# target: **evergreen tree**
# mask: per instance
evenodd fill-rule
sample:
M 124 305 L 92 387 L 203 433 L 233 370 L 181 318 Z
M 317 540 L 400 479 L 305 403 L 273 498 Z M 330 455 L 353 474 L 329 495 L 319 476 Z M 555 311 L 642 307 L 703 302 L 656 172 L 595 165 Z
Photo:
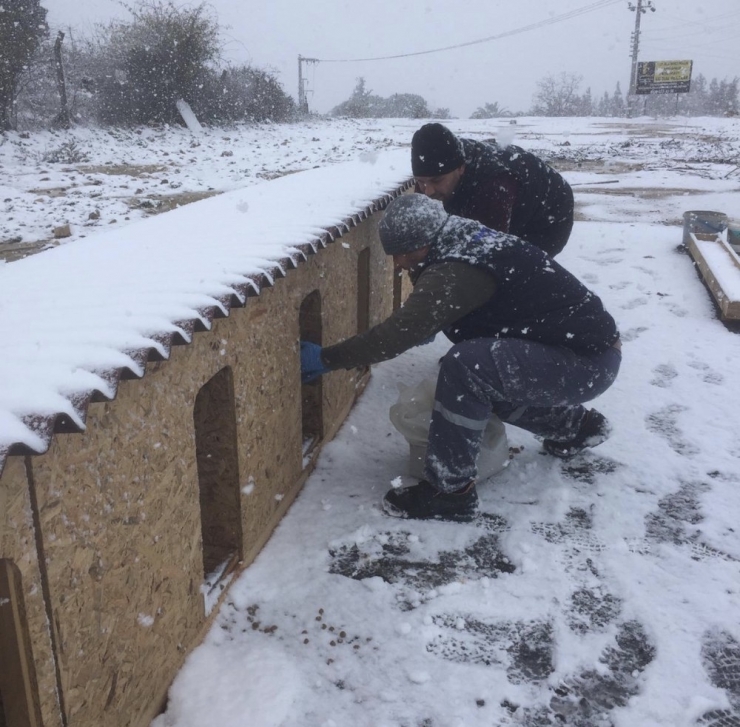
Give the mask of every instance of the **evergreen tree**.
M 740 90 L 740 78 L 734 76 L 733 80 L 727 83 L 724 99 L 724 103 L 723 114 L 730 116 L 736 116 L 740 114 L 740 100 L 739 96 Z
M 720 82 L 715 78 L 713 78 L 709 85 L 707 102 L 705 112 L 711 115 L 717 115 L 721 113 L 721 103 Z
M 46 9 L 41 6 L 39 0 L 3 0 L 0 4 L 0 130 L 14 129 L 15 121 L 14 107 L 17 95 L 19 78 L 37 47 L 48 32 L 46 21 Z
M 700 115 L 706 107 L 707 87 L 707 80 L 702 74 L 698 74 L 691 82 L 690 90 L 688 97 L 687 113 L 691 115 Z
M 621 90 L 620 83 L 617 82 L 611 105 L 611 115 L 617 117 L 621 117 L 625 116 L 626 109 L 624 97 Z
M 356 85 L 349 99 L 336 106 L 330 113 L 334 116 L 346 116 L 352 118 L 369 118 L 375 116 L 380 101 L 380 97 L 374 96 L 366 87 L 366 82 L 364 77 L 358 77 Z
M 589 87 L 580 99 L 579 108 L 579 116 L 590 116 L 594 115 L 594 104 L 592 96 L 591 88 Z
M 740 79 L 736 77 L 732 81 L 722 80 L 719 84 L 717 91 L 717 97 L 713 105 L 718 115 L 737 115 L 738 111 L 738 83 Z
M 425 99 L 417 94 L 394 94 L 387 98 L 374 95 L 367 89 L 365 79 L 360 76 L 350 98 L 336 106 L 330 113 L 334 116 L 343 116 L 353 118 L 449 118 L 449 109 L 430 110 Z

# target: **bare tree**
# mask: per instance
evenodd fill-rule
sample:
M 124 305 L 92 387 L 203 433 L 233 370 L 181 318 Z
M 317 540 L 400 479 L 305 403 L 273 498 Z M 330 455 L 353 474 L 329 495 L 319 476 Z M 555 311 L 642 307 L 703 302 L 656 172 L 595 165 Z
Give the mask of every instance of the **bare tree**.
M 582 106 L 582 99 L 579 95 L 579 89 L 583 79 L 580 75 L 562 72 L 557 76 L 549 75 L 537 82 L 538 90 L 533 99 L 534 103 L 533 113 L 537 115 L 558 117 L 576 115 L 580 114 Z

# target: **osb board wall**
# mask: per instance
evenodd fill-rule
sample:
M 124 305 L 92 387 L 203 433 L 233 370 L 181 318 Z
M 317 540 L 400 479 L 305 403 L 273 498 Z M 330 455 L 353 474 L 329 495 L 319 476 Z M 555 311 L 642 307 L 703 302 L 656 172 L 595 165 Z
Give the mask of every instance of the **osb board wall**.
M 323 328 L 322 335 L 322 345 L 331 345 L 357 332 L 358 317 L 357 272 L 359 256 L 364 249 L 370 250 L 369 270 L 370 282 L 369 327 L 383 321 L 393 310 L 392 259 L 386 256 L 377 240 L 377 226 L 379 216 L 375 215 L 334 244 L 342 246 L 326 273 L 332 283 L 322 289 Z M 323 378 L 324 435 L 326 439 L 332 438 L 342 423 L 347 413 L 347 403 L 353 403 L 361 379 L 365 372 L 360 370 L 334 372 Z
M 33 516 L 24 457 L 13 457 L 8 461 L 0 479 L 0 557 L 11 560 L 20 572 L 26 620 L 28 626 L 33 676 L 37 685 L 39 708 L 45 727 L 57 727 L 61 725 L 60 712 L 57 696 L 54 658 L 45 608 L 44 591 L 34 532 Z M 2 608 L 9 607 L 5 603 Z
M 370 218 L 302 265 L 247 305 L 249 348 L 247 355 L 257 359 L 256 365 L 242 367 L 242 380 L 235 380 L 241 482 L 245 562 L 251 562 L 303 483 L 300 371 L 298 367 L 299 310 L 304 300 L 315 289 L 321 295 L 322 320 L 321 343 L 328 345 L 354 334 L 357 326 L 357 258 L 363 249 L 370 247 L 371 324 L 380 323 L 392 310 L 391 260 L 384 255 L 377 241 L 376 219 Z M 331 439 L 341 425 L 356 397 L 361 371 L 336 371 L 322 378 L 324 440 Z M 286 353 L 273 357 L 268 352 L 276 350 Z M 271 325 L 274 320 L 280 320 L 279 330 Z M 292 314 L 286 317 L 286 302 Z M 256 325 L 264 320 L 268 325 Z
M 355 333 L 357 322 L 357 257 L 364 247 L 370 246 L 371 325 L 389 314 L 392 306 L 391 262 L 381 251 L 372 217 L 332 244 L 225 319 L 215 321 L 211 332 L 195 334 L 192 344 L 173 348 L 169 361 L 148 364 L 142 381 L 121 381 L 115 401 L 89 405 L 86 434 L 56 435 L 47 454 L 29 459 L 47 568 L 49 597 L 64 712 L 69 726 L 148 725 L 186 652 L 198 641 L 205 621 L 202 596 L 203 562 L 194 409 L 198 391 L 227 366 L 233 379 L 242 541 L 240 556 L 246 564 L 254 558 L 309 474 L 303 466 L 298 341 L 298 313 L 305 296 L 317 289 L 322 296 L 322 340 L 326 345 Z M 334 372 L 323 383 L 324 439 L 334 435 L 355 398 L 358 382 L 357 372 Z M 44 616 L 36 609 L 33 631 L 40 634 Z M 10 457 L 5 469 L 11 472 L 21 458 Z
M 86 434 L 56 435 L 47 455 L 31 458 L 45 552 L 62 694 L 68 725 L 134 725 L 142 710 L 159 695 L 162 676 L 197 635 L 204 616 L 199 589 L 202 577 L 199 509 L 193 426 L 193 392 L 177 381 L 183 349 L 175 348 L 171 363 L 155 364 L 143 381 L 122 381 L 115 402 L 89 406 Z

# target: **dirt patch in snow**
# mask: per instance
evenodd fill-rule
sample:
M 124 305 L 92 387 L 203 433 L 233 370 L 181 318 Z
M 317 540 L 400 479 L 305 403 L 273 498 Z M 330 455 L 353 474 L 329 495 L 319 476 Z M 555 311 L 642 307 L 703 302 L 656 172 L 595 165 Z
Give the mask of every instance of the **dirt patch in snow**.
M 11 262 L 22 259 L 31 255 L 56 246 L 60 243 L 55 240 L 42 240 L 40 241 L 24 242 L 20 241 L 16 242 L 6 242 L 0 245 L 0 261 Z
M 700 195 L 706 193 L 702 190 L 682 188 L 645 188 L 623 187 L 616 182 L 609 184 L 604 183 L 603 186 L 589 185 L 581 186 L 577 188 L 577 193 L 588 193 L 621 196 L 631 196 L 643 199 L 660 199 L 668 197 L 680 196 Z
M 148 214 L 156 214 L 169 211 L 178 207 L 212 197 L 221 193 L 214 190 L 213 191 L 188 192 L 166 195 L 149 195 L 146 199 L 130 198 L 127 203 L 131 209 L 139 209 L 144 211 Z
M 137 178 L 144 176 L 166 172 L 170 167 L 162 165 L 109 165 L 82 165 L 78 167 L 78 172 L 89 174 L 104 174 L 114 176 L 118 176 L 122 175 Z
M 570 172 L 574 171 L 591 172 L 598 174 L 616 175 L 638 171 L 643 171 L 645 168 L 645 164 L 641 162 L 607 161 L 600 159 L 580 159 L 558 154 L 550 155 L 546 162 L 559 172 Z

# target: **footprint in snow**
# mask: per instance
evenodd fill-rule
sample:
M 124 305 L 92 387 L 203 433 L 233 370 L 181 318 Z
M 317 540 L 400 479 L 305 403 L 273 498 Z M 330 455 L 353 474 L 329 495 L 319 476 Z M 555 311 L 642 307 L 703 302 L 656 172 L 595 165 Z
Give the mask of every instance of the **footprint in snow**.
M 612 595 L 602 584 L 595 587 L 580 587 L 571 595 L 566 617 L 569 626 L 572 631 L 582 634 L 604 631 L 608 625 L 615 621 L 621 613 L 622 599 Z
M 674 379 L 678 376 L 678 372 L 672 364 L 668 363 L 666 364 L 660 364 L 653 369 L 654 378 L 650 381 L 651 385 L 663 388 L 669 388 L 672 384 Z
M 582 508 L 571 508 L 565 517 L 564 521 L 559 523 L 532 523 L 531 528 L 533 532 L 542 536 L 548 542 L 555 544 L 563 544 L 569 547 L 577 549 L 581 552 L 597 553 L 603 551 L 605 546 L 592 531 L 593 525 L 591 514 Z
M 588 484 L 594 484 L 599 475 L 606 475 L 611 474 L 624 465 L 616 461 L 596 455 L 590 452 L 585 452 L 565 462 L 561 466 L 561 472 L 567 477 Z
M 688 411 L 687 407 L 676 404 L 665 407 L 649 415 L 646 419 L 646 425 L 647 429 L 663 438 L 675 452 L 683 456 L 691 457 L 699 453 L 699 449 L 685 438 L 678 424 L 679 417 L 683 412 Z
M 621 281 L 614 284 L 609 284 L 609 288 L 613 290 L 623 290 L 629 287 L 633 284 L 631 281 Z
M 700 495 L 711 490 L 711 485 L 701 482 L 684 482 L 677 491 L 659 499 L 657 511 L 649 514 L 645 517 L 646 531 L 646 543 L 645 552 L 651 552 L 650 543 L 670 544 L 689 548 L 693 560 L 718 559 L 737 562 L 736 558 L 703 541 L 701 530 L 698 526 L 705 518 L 701 510 Z M 643 552 L 637 547 L 631 547 L 632 552 Z
M 707 363 L 697 360 L 688 362 L 688 366 L 702 374 L 702 380 L 706 383 L 717 385 L 724 383 L 724 376 L 720 373 L 713 370 Z
M 706 671 L 712 684 L 718 688 L 725 690 L 730 705 L 730 709 L 711 710 L 700 717 L 696 724 L 705 727 L 740 727 L 740 643 L 729 631 L 710 631 L 704 634 L 704 642 L 702 648 L 702 660 Z
M 416 592 L 428 592 L 447 584 L 463 579 L 476 580 L 484 577 L 496 578 L 502 573 L 511 573 L 515 571 L 515 567 L 500 549 L 499 534 L 508 527 L 502 517 L 482 515 L 477 524 L 484 532 L 472 544 L 460 550 L 442 551 L 438 553 L 436 560 L 414 556 L 415 539 L 409 532 L 388 532 L 378 533 L 362 543 L 352 543 L 330 550 L 331 561 L 330 572 L 358 580 L 379 577 L 388 583 L 401 585 Z M 416 604 L 403 601 L 401 607 L 407 610 Z
M 630 699 L 641 691 L 641 674 L 655 658 L 656 649 L 644 628 L 638 621 L 629 621 L 621 624 L 614 643 L 606 647 L 599 658 L 599 666 L 564 680 L 556 687 L 548 688 L 551 695 L 548 706 L 524 707 L 516 712 L 517 724 L 527 727 L 546 727 L 557 725 L 561 727 L 614 727 L 612 711 L 627 706 Z
M 648 304 L 648 299 L 643 297 L 639 297 L 633 299 L 620 307 L 624 310 L 631 310 Z
M 646 327 L 636 327 L 634 328 L 628 329 L 620 334 L 621 342 L 628 342 L 632 341 L 636 339 L 643 333 L 650 329 Z
M 551 623 L 543 621 L 495 621 L 483 619 L 467 614 L 441 614 L 433 617 L 433 623 L 443 631 L 427 645 L 427 651 L 455 663 L 474 664 L 491 667 L 505 667 L 508 681 L 514 684 L 529 683 L 540 683 L 548 678 L 553 671 L 554 633 Z

